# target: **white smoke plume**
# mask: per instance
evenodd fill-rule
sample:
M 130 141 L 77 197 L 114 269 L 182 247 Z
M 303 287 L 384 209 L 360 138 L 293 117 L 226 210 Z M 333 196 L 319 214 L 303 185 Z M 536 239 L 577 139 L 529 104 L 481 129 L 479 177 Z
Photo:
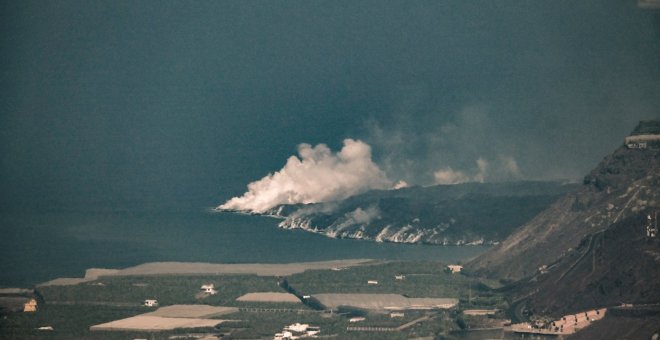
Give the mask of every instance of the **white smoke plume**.
M 482 183 L 485 181 L 487 174 L 489 163 L 485 159 L 481 158 L 480 158 L 476 160 L 476 164 L 477 162 L 478 172 L 476 176 L 475 174 L 474 181 Z
M 394 190 L 405 188 L 406 188 L 410 186 L 405 180 L 399 180 L 397 183 L 396 182 L 392 188 Z
M 476 160 L 476 168 L 473 177 L 460 170 L 455 170 L 450 167 L 446 167 L 438 170 L 433 173 L 436 184 L 442 184 L 446 185 L 453 184 L 458 184 L 468 182 L 478 182 L 482 183 L 486 181 L 517 180 L 521 178 L 520 170 L 515 159 L 510 156 L 499 156 L 494 162 L 492 167 L 490 162 L 481 157 Z
M 442 184 L 446 185 L 451 184 L 458 184 L 468 182 L 471 180 L 470 177 L 461 171 L 454 170 L 450 167 L 446 167 L 435 172 L 434 173 L 435 184 Z
M 370 206 L 369 208 L 363 209 L 359 207 L 353 211 L 345 214 L 344 216 L 345 220 L 340 223 L 337 228 L 339 230 L 355 225 L 366 225 L 375 220 L 380 218 L 381 214 L 380 209 L 376 206 Z
M 373 189 L 388 189 L 392 187 L 392 183 L 372 160 L 370 146 L 360 140 L 344 139 L 342 150 L 335 154 L 324 144 L 319 144 L 313 147 L 308 144 L 299 144 L 298 150 L 299 157 L 291 156 L 282 169 L 248 185 L 248 190 L 242 197 L 235 197 L 218 207 L 219 209 L 247 211 L 260 213 L 282 204 L 313 203 L 340 200 Z
M 488 161 L 480 157 L 476 161 L 477 168 L 477 172 L 474 176 L 470 176 L 463 172 L 464 171 L 454 170 L 450 167 L 446 167 L 439 170 L 434 173 L 435 184 L 441 184 L 445 185 L 458 184 L 468 182 L 478 182 L 483 183 L 486 178 L 489 164 Z
M 500 159 L 503 168 L 507 173 L 516 178 L 520 178 L 521 174 L 519 167 L 516 160 L 513 157 L 509 156 L 502 156 Z

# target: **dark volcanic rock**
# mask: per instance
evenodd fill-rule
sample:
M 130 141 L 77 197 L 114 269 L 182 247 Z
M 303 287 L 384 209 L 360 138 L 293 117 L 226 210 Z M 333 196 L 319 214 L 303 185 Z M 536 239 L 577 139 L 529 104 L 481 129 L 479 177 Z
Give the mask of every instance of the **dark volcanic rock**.
M 547 207 L 567 192 L 575 189 L 577 185 L 565 185 L 558 182 L 508 182 L 504 183 L 469 183 L 454 185 L 441 185 L 430 187 L 413 187 L 396 190 L 373 191 L 337 202 L 277 207 L 266 214 L 285 218 L 280 224 L 281 228 L 306 230 L 331 237 L 373 240 L 379 242 L 421 243 L 450 245 L 494 243 L 503 240 L 515 229 Z

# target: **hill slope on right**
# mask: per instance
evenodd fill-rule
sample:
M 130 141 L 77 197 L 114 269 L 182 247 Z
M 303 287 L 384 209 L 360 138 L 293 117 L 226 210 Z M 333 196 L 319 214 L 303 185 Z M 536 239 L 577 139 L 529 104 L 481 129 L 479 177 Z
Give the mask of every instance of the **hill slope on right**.
M 657 223 L 656 215 L 660 208 L 660 121 L 642 121 L 624 143 L 586 176 L 580 189 L 568 194 L 520 228 L 499 245 L 470 262 L 466 267 L 475 274 L 517 283 L 514 298 L 524 298 L 540 312 L 558 315 L 568 311 L 631 302 L 660 302 L 660 243 L 657 237 L 647 237 L 646 224 Z
M 510 316 L 515 320 L 554 318 L 603 307 L 608 309 L 605 319 L 572 336 L 577 339 L 626 338 L 649 338 L 660 333 L 660 238 L 657 234 L 660 209 L 660 121 L 643 121 L 624 141 L 623 145 L 602 160 L 600 164 L 585 177 L 581 188 L 566 195 L 516 231 L 500 244 L 467 264 L 466 269 L 474 274 L 508 282 L 508 294 L 511 305 Z

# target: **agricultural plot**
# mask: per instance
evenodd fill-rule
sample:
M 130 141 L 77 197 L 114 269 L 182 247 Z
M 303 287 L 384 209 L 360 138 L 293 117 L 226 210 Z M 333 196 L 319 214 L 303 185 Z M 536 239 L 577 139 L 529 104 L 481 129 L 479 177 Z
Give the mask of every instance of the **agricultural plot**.
M 468 298 L 470 286 L 475 290 L 481 285 L 480 281 L 473 279 L 461 274 L 453 274 L 446 272 L 446 265 L 433 262 L 417 262 L 411 263 L 393 262 L 379 265 L 364 266 L 357 268 L 348 268 L 337 271 L 309 271 L 304 273 L 293 275 L 287 278 L 289 284 L 299 291 L 309 295 L 324 293 L 386 293 L 403 294 L 410 297 L 437 297 Z M 369 284 L 368 281 L 376 281 L 378 284 Z M 402 275 L 403 279 L 395 278 Z
M 458 304 L 458 299 L 450 298 L 409 298 L 396 294 L 317 294 L 312 296 L 326 307 L 335 310 L 342 306 L 352 307 L 369 310 L 399 310 L 416 309 L 420 310 L 431 309 L 446 309 L 454 307 Z
M 145 299 L 156 299 L 161 306 L 180 304 L 204 304 L 218 306 L 238 306 L 237 298 L 251 292 L 260 291 L 280 291 L 277 278 L 252 275 L 172 276 L 150 276 L 102 277 L 97 280 L 76 285 L 62 286 L 44 286 L 39 288 L 40 293 L 48 303 L 112 305 L 122 304 L 139 306 Z M 216 295 L 212 295 L 199 298 L 200 286 L 213 282 L 218 292 Z
M 159 331 L 179 329 L 204 328 L 212 328 L 226 321 L 211 318 L 238 312 L 238 308 L 226 307 L 217 307 L 206 305 L 171 305 L 173 306 L 162 307 L 155 311 L 127 318 L 96 325 L 90 327 L 90 331 Z
M 141 308 L 111 307 L 103 307 L 79 305 L 75 306 L 67 305 L 42 305 L 37 313 L 32 314 L 22 313 L 0 318 L 0 339 L 42 339 L 46 338 L 57 339 L 128 339 L 144 337 L 137 332 L 107 333 L 102 333 L 102 336 L 90 334 L 89 326 L 136 315 L 142 310 Z M 42 331 L 38 328 L 47 326 L 53 327 L 53 331 Z
M 211 319 L 189 318 L 176 318 L 147 315 L 140 315 L 93 326 L 89 329 L 92 331 L 155 331 L 172 330 L 180 328 L 186 329 L 199 328 L 212 328 L 224 322 L 223 320 Z
M 273 292 L 256 292 L 254 293 L 249 293 L 239 297 L 236 301 L 249 302 L 262 302 L 285 303 L 294 303 L 299 304 L 302 302 L 294 295 L 289 293 Z
M 263 339 L 267 338 L 271 339 L 276 332 L 280 332 L 285 325 L 289 325 L 295 323 L 302 323 L 320 327 L 322 336 L 339 335 L 333 339 L 349 339 L 345 336 L 347 322 L 339 314 L 321 313 L 307 313 L 283 312 L 279 313 L 269 312 L 252 312 L 243 311 L 231 315 L 232 319 L 246 320 L 242 328 L 233 332 L 231 337 L 242 339 Z M 226 328 L 233 327 L 233 323 L 228 323 L 217 326 L 222 332 Z
M 459 273 L 453 274 L 446 271 L 446 264 L 435 262 L 390 262 L 382 264 L 377 264 L 355 268 L 348 268 L 340 270 L 310 271 L 288 277 L 286 282 L 301 295 L 311 295 L 331 293 L 340 294 L 396 294 L 414 298 L 456 298 L 463 304 L 472 308 L 504 308 L 506 303 L 502 294 L 495 292 L 491 287 L 497 287 L 498 283 L 474 278 Z M 378 284 L 370 284 L 369 281 L 376 281 Z
M 197 318 L 208 319 L 238 312 L 239 309 L 234 307 L 226 307 L 203 305 L 173 305 L 159 308 L 155 311 L 143 315 L 173 318 Z

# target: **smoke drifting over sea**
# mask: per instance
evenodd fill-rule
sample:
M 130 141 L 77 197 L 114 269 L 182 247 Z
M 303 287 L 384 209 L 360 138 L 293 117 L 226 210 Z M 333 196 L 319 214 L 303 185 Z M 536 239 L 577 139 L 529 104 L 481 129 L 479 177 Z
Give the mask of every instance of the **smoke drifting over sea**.
M 324 144 L 319 144 L 313 147 L 303 143 L 298 146 L 298 157 L 292 156 L 288 159 L 285 166 L 280 170 L 248 185 L 248 190 L 243 196 L 235 197 L 218 207 L 219 209 L 248 211 L 260 213 L 282 204 L 313 203 L 344 199 L 351 196 L 373 189 L 384 189 L 392 187 L 392 183 L 381 169 L 372 160 L 370 146 L 360 140 L 344 139 L 342 149 L 335 154 Z

